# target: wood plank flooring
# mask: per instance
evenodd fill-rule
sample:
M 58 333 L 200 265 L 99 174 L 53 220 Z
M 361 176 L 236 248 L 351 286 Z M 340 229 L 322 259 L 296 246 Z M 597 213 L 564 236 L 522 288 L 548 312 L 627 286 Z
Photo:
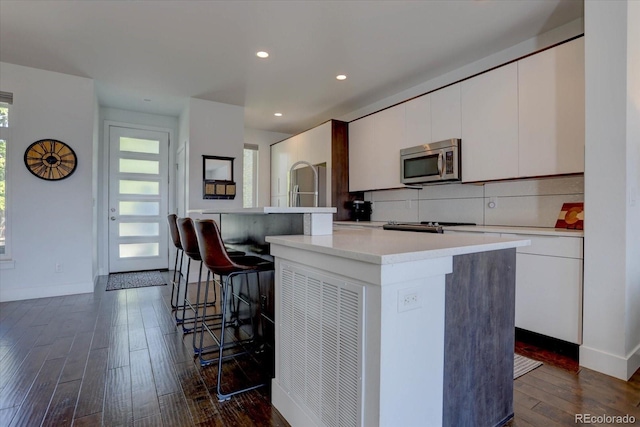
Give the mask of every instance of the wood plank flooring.
M 235 396 L 228 402 L 218 402 L 215 391 L 216 372 L 213 367 L 201 368 L 194 360 L 191 350 L 191 338 L 177 329 L 168 305 L 171 286 L 164 286 L 105 292 L 106 277 L 101 277 L 95 293 L 0 303 L 0 426 L 167 426 L 288 426 L 287 422 L 270 403 L 269 389 L 265 387 Z M 543 366 L 515 380 L 515 417 L 508 426 L 575 426 L 575 413 L 585 413 L 596 415 L 633 415 L 640 426 L 640 370 L 627 383 L 583 368 L 564 366 L 550 358 Z M 535 357 L 536 353 L 529 348 L 529 357 Z

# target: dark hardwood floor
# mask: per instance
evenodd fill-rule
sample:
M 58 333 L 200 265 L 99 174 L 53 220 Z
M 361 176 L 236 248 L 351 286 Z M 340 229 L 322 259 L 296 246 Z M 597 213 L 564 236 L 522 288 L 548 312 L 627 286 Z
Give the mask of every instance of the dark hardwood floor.
M 168 426 L 289 426 L 270 402 L 269 389 L 265 387 L 235 396 L 228 402 L 218 402 L 215 391 L 216 371 L 214 367 L 200 368 L 190 352 L 191 338 L 177 330 L 168 306 L 170 286 L 153 287 L 105 292 L 106 277 L 101 277 L 95 293 L 0 303 L 0 426 Z M 575 425 L 575 413 L 586 413 L 594 415 L 632 415 L 640 426 L 640 370 L 628 383 L 576 366 L 565 366 L 548 356 L 545 365 L 515 380 L 515 417 L 509 426 L 544 426 Z M 542 352 L 521 349 L 529 357 L 544 356 Z

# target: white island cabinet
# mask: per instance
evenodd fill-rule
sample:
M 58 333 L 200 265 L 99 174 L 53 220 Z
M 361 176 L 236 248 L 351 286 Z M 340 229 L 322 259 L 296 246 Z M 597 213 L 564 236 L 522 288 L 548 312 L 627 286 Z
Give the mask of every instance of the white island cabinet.
M 416 426 L 503 425 L 513 417 L 513 374 L 515 271 L 516 247 L 527 245 L 530 241 L 478 236 L 453 236 L 372 229 L 338 229 L 331 236 L 267 236 L 276 267 L 275 309 L 276 327 L 276 371 L 272 386 L 272 402 L 292 426 Z

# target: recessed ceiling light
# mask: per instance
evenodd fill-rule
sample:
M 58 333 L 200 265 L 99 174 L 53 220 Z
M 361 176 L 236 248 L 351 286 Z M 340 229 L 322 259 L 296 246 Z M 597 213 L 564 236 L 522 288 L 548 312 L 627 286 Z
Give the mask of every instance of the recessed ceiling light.
M 342 75 L 337 75 L 336 78 L 338 80 L 344 80 L 348 77 L 346 75 L 340 74 Z
M 255 54 L 260 58 L 267 58 L 269 55 L 270 54 L 264 51 L 260 51 Z
M 273 114 L 275 115 L 273 116 L 280 117 L 284 114 L 278 112 Z

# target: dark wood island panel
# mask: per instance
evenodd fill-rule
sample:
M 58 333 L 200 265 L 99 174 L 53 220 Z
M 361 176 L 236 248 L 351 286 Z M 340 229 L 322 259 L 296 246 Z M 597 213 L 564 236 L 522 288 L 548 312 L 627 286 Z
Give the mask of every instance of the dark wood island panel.
M 453 273 L 446 276 L 445 308 L 444 392 L 443 426 L 501 426 L 513 418 L 513 381 L 515 313 L 515 279 L 516 249 L 501 250 L 463 255 L 453 257 Z

